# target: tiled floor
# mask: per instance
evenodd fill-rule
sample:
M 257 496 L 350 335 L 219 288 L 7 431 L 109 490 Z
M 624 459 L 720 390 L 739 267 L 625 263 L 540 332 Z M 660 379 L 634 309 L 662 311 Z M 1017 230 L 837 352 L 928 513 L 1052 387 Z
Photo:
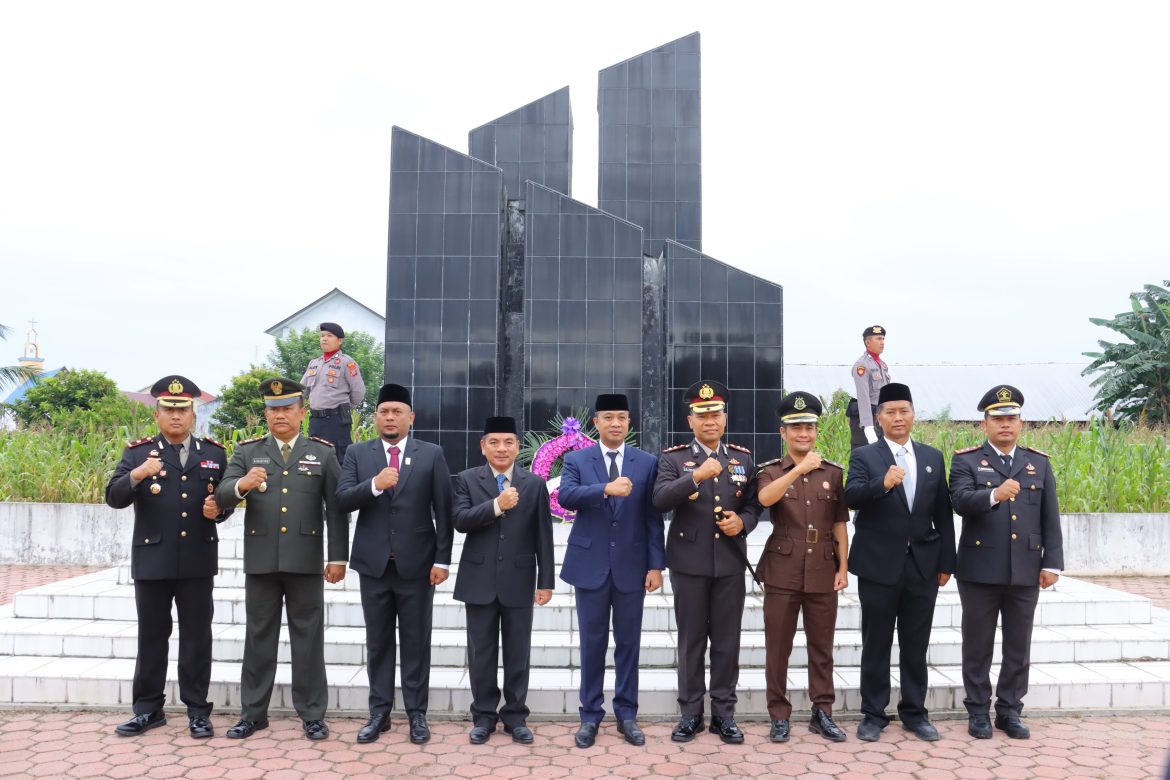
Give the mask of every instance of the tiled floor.
M 18 591 L 100 570 L 103 567 L 69 566 L 13 565 L 0 565 L 0 605 L 12 602 L 12 595 Z

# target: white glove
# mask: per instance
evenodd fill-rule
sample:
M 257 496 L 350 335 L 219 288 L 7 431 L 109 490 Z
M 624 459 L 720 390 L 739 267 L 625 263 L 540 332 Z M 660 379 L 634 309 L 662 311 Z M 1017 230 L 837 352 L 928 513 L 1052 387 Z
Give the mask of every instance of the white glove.
M 867 442 L 871 444 L 877 442 L 877 436 L 875 430 L 873 426 L 864 426 L 863 431 Z

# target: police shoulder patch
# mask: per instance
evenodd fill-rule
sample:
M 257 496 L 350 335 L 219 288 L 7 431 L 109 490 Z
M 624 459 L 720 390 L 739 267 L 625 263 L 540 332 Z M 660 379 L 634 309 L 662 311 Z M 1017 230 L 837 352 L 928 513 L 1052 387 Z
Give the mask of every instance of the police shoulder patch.
M 139 439 L 127 442 L 127 448 L 134 448 L 148 443 L 153 441 L 153 437 L 144 437 Z
M 751 455 L 751 450 L 745 447 L 736 444 L 728 443 L 726 446 L 731 449 Z
M 237 444 L 237 446 L 242 446 L 252 444 L 258 442 L 263 441 L 265 437 L 261 436 L 251 439 L 242 441 Z
M 1033 447 L 1026 446 L 1020 445 L 1021 449 L 1023 449 L 1040 455 L 1046 458 L 1050 457 L 1048 453 Z
M 662 449 L 662 452 L 667 453 L 686 449 L 691 445 L 687 444 L 680 444 L 674 446 Z
M 334 448 L 336 446 L 332 443 L 322 438 L 315 436 L 308 436 L 312 440 L 324 444 L 330 447 L 330 448 Z
M 756 464 L 758 469 L 762 469 L 771 465 L 779 463 L 783 458 L 775 458 L 761 463 Z
M 981 449 L 981 445 L 974 446 L 954 450 L 955 454 L 964 454 L 979 450 Z
M 214 439 L 204 436 L 206 437 L 202 437 L 202 441 L 216 446 L 222 449 L 226 449 L 225 445 Z

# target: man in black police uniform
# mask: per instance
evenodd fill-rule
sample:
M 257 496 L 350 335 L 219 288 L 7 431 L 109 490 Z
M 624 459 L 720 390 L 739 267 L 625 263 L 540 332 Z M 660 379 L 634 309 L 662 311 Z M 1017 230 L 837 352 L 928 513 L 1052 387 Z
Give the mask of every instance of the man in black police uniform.
M 1039 590 L 1055 584 L 1063 567 L 1063 545 L 1054 476 L 1046 453 L 1016 444 L 1022 430 L 1023 393 L 1011 385 L 1000 385 L 986 392 L 977 408 L 985 414 L 982 426 L 987 438 L 983 445 L 956 451 L 951 461 L 951 503 L 963 519 L 956 575 L 962 606 L 962 667 L 970 735 L 981 740 L 992 737 L 990 668 L 993 658 L 997 618 L 1002 621 L 1002 664 L 996 687 L 995 726 L 1014 739 L 1027 739 L 1031 734 L 1020 718 L 1028 683 L 1031 634 Z
M 209 718 L 213 705 L 207 701 L 212 659 L 213 578 L 218 569 L 218 537 L 216 523 L 224 521 L 234 510 L 218 508 L 213 493 L 227 466 L 223 445 L 191 435 L 195 422 L 193 399 L 202 393 L 193 381 L 178 375 L 168 375 L 151 386 L 151 394 L 156 400 L 155 418 L 161 433 L 129 443 L 106 489 L 106 501 L 113 508 L 124 508 L 133 503 L 135 512 L 131 566 L 138 620 L 138 652 L 132 689 L 134 718 L 116 727 L 118 735 L 133 736 L 165 724 L 164 705 L 169 638 L 172 632 L 171 603 L 176 603 L 180 627 L 178 669 L 180 699 L 187 705 L 190 735 L 206 739 L 214 734 Z
M 656 510 L 674 512 L 667 534 L 666 560 L 672 583 L 678 634 L 678 667 L 680 720 L 672 733 L 672 741 L 689 742 L 703 726 L 705 656 L 709 640 L 711 649 L 710 691 L 712 711 L 710 730 L 728 744 L 741 744 L 745 738 L 734 719 L 739 668 L 740 634 L 746 591 L 744 574 L 747 564 L 746 537 L 757 525 L 760 508 L 756 501 L 755 467 L 748 449 L 720 441 L 726 428 L 729 391 L 719 382 L 699 380 L 683 395 L 689 409 L 688 422 L 695 436 L 691 442 L 666 449 L 661 456 L 652 500 Z
M 305 389 L 310 410 L 309 434 L 334 444 L 338 461 L 343 464 L 346 450 L 352 442 L 351 433 L 352 423 L 351 410 L 363 402 L 365 395 L 365 385 L 359 367 L 355 359 L 341 351 L 345 334 L 342 326 L 332 322 L 322 322 L 320 326 L 320 341 L 322 355 L 313 359 L 308 365 L 301 381 Z

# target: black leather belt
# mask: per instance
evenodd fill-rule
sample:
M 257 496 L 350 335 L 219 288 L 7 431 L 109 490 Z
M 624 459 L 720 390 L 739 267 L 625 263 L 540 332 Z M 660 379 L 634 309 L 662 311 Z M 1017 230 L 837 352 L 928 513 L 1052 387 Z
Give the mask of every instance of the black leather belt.
M 311 417 L 322 418 L 336 416 L 342 416 L 350 412 L 350 407 L 346 406 L 342 406 L 331 409 L 316 409 L 310 410 Z

